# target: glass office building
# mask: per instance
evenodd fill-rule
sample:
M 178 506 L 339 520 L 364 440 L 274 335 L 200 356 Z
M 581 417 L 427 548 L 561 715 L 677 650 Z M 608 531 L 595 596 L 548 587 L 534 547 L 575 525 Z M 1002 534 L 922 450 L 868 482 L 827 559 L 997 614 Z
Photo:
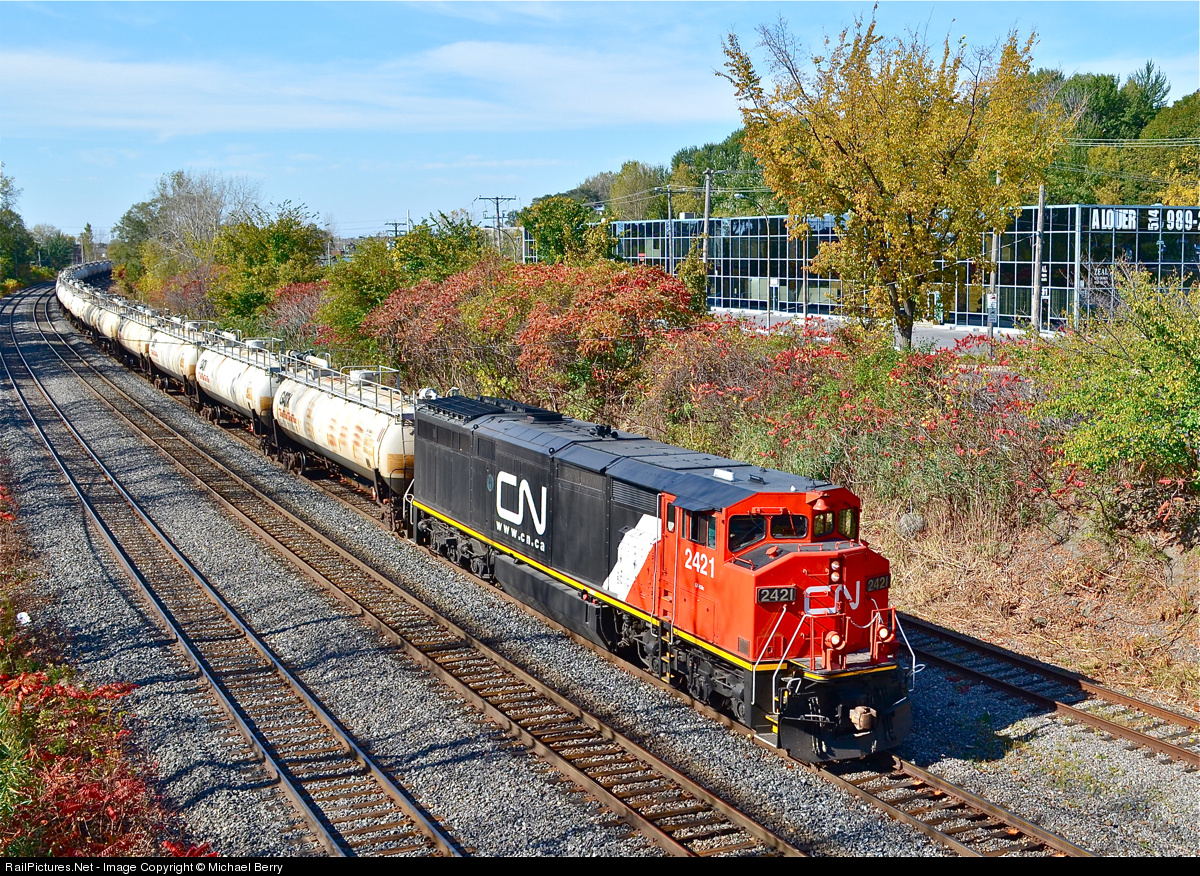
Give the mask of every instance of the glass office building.
M 1200 275 L 1200 208 L 1163 206 L 1048 205 L 1045 210 L 1042 250 L 1042 325 L 1063 325 L 1088 307 L 1105 306 L 1112 298 L 1112 266 L 1119 261 L 1138 265 L 1160 279 L 1174 274 L 1193 284 Z M 808 274 L 804 269 L 824 243 L 835 238 L 833 216 L 808 219 L 808 237 L 789 238 L 785 216 L 714 218 L 709 221 L 709 307 L 721 310 L 829 314 L 842 303 L 841 282 L 833 275 Z M 1037 206 L 1025 207 L 1001 236 L 996 289 L 999 326 L 1013 326 L 1030 321 L 1034 283 Z M 669 220 L 611 222 L 618 259 L 653 265 L 673 273 L 702 233 L 703 219 L 685 218 Z M 974 261 L 945 264 L 940 279 L 930 290 L 929 313 L 947 324 L 985 325 L 992 277 Z M 993 237 L 986 233 L 980 240 L 980 255 L 990 257 Z M 526 261 L 533 261 L 532 243 L 527 236 Z

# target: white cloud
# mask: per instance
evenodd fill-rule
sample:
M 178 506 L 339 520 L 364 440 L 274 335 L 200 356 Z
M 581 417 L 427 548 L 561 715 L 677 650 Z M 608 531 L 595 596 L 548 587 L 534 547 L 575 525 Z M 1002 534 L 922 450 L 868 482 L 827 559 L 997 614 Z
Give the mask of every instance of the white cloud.
M 498 132 L 587 128 L 631 124 L 738 121 L 730 87 L 686 57 L 603 54 L 592 50 L 497 42 L 460 42 L 382 64 L 247 64 L 138 62 L 16 51 L 0 54 L 0 79 L 7 84 L 0 98 L 0 119 L 7 128 L 31 132 L 68 129 L 140 131 L 159 138 L 210 133 L 288 131 Z

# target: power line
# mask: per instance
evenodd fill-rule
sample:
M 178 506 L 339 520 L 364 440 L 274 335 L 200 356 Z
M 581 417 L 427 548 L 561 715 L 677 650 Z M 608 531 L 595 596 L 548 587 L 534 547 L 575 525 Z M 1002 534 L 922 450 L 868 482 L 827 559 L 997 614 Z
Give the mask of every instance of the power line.
M 497 251 L 501 251 L 500 212 L 500 203 L 518 200 L 515 196 L 511 197 L 497 196 L 480 196 L 475 199 L 480 200 L 490 201 L 494 203 L 495 239 Z

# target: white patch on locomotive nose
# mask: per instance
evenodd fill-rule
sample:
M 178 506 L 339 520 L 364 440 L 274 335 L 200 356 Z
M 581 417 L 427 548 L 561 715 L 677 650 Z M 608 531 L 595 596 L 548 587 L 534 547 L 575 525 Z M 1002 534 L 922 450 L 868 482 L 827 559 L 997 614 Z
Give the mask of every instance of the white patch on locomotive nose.
M 602 588 L 615 595 L 623 601 L 627 601 L 628 594 L 652 549 L 660 537 L 661 529 L 659 517 L 643 514 L 636 527 L 625 533 L 618 547 L 618 556 L 615 565 L 603 583 Z

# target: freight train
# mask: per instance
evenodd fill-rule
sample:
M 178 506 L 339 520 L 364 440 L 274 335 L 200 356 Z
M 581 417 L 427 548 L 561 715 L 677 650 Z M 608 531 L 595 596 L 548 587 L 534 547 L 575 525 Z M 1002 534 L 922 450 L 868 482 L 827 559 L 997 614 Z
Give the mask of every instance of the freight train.
M 67 312 L 102 345 L 165 388 L 174 386 L 210 419 L 235 416 L 259 437 L 261 449 L 296 472 L 318 464 L 367 484 L 393 528 L 516 597 L 532 608 L 740 721 L 802 761 L 819 762 L 856 758 L 898 745 L 911 730 L 910 676 L 897 659 L 904 634 L 889 600 L 890 566 L 859 537 L 861 503 L 849 490 L 829 483 L 688 450 L 506 399 L 423 392 L 413 397 L 385 385 L 385 369 L 332 369 L 328 358 L 279 351 L 270 341 L 247 340 L 205 324 L 165 316 L 90 287 L 81 281 L 109 267 L 104 263 L 65 270 L 57 294 Z

